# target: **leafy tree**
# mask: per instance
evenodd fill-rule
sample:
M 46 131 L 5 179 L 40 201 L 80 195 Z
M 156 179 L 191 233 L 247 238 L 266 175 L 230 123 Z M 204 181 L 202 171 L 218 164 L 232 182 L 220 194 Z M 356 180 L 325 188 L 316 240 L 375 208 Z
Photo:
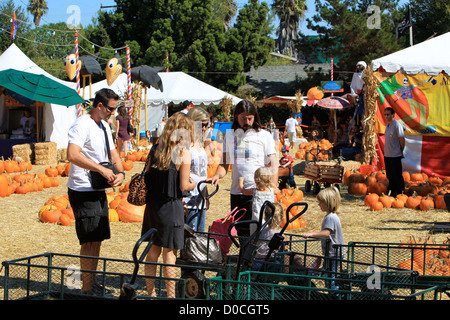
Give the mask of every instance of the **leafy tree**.
M 274 48 L 274 40 L 268 36 L 272 31 L 271 21 L 268 18 L 270 10 L 266 2 L 259 3 L 257 0 L 249 0 L 249 3 L 244 6 L 239 12 L 235 25 L 230 34 L 229 48 L 234 51 L 242 54 L 244 59 L 244 70 L 242 71 L 248 72 L 252 66 L 257 67 L 265 64 L 268 60 L 269 54 Z
M 301 19 L 303 19 L 305 11 L 307 10 L 306 4 L 306 0 L 275 0 L 272 5 L 273 10 L 275 11 L 280 20 L 279 30 L 277 32 L 278 37 L 276 41 L 276 46 L 279 52 L 288 55 L 295 57 L 297 56 L 297 50 L 295 46 L 294 40 L 298 39 L 299 23 Z
M 413 37 L 414 39 L 413 44 L 419 43 L 426 40 L 430 37 L 440 35 L 450 31 L 450 3 L 446 0 L 410 0 L 411 10 L 411 16 L 413 28 Z M 402 13 L 406 13 L 407 5 L 403 7 Z M 409 35 L 407 40 L 409 45 Z
M 0 16 L 0 28 L 1 32 L 0 43 L 0 52 L 5 51 L 10 46 L 12 42 L 11 38 L 12 20 L 13 15 L 15 11 L 17 22 L 16 36 L 14 42 L 20 47 L 28 47 L 30 43 L 23 39 L 25 34 L 30 30 L 30 24 L 27 17 L 24 9 L 20 6 L 16 7 L 13 0 L 8 0 L 0 4 L 0 12 L 3 12 Z
M 373 59 L 402 49 L 400 44 L 395 38 L 393 16 L 397 14 L 398 0 L 372 0 L 330 0 L 326 1 L 316 0 L 315 4 L 317 14 L 311 19 L 307 19 L 308 28 L 320 34 L 313 42 L 310 37 L 301 35 L 298 45 L 298 49 L 307 55 L 317 51 L 319 47 L 327 59 L 332 57 L 339 62 L 335 66 L 336 72 L 341 72 L 338 80 L 351 80 L 351 75 L 358 61 L 364 60 L 368 63 Z M 380 10 L 380 28 L 369 26 L 368 22 L 373 14 L 369 10 L 369 5 L 377 5 Z
M 181 70 L 189 73 L 193 73 L 195 77 L 217 87 L 230 91 L 234 90 L 245 83 L 245 77 L 242 72 L 250 69 L 251 65 L 258 66 L 264 64 L 273 45 L 273 40 L 269 38 L 270 26 L 267 16 L 269 9 L 266 3 L 259 5 L 257 0 L 253 0 L 241 10 L 235 26 L 228 31 L 224 24 L 235 12 L 235 2 L 230 0 L 225 2 L 218 0 L 149 0 L 144 2 L 135 0 L 116 0 L 117 8 L 115 12 L 110 13 L 104 12 L 100 13 L 99 21 L 104 27 L 114 47 L 119 47 L 130 41 L 135 41 L 136 50 L 132 50 L 131 55 L 135 65 L 163 66 L 172 70 Z
M 39 27 L 41 18 L 43 16 L 47 13 L 48 10 L 47 1 L 43 0 L 29 0 L 29 3 L 27 9 L 34 17 L 34 23 L 36 27 Z

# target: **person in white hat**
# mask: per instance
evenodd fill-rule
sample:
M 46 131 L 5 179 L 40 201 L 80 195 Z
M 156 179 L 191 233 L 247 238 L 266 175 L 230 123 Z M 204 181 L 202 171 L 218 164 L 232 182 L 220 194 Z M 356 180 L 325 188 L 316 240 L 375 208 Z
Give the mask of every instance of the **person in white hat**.
M 364 115 L 365 111 L 364 102 L 364 83 L 363 79 L 364 75 L 363 71 L 367 68 L 367 64 L 363 61 L 359 61 L 356 65 L 356 73 L 353 74 L 352 80 L 350 88 L 352 97 L 356 104 L 356 108 L 354 117 L 357 114 L 357 124 L 359 121 L 359 116 Z

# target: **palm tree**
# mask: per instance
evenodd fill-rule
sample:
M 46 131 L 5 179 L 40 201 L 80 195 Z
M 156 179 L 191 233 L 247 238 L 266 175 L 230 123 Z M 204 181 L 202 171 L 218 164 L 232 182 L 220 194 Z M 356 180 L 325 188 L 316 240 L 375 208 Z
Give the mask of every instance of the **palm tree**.
M 40 23 L 41 17 L 46 14 L 48 9 L 47 2 L 44 0 L 29 0 L 29 3 L 27 9 L 34 17 L 34 23 L 36 27 L 38 27 Z
M 299 25 L 300 20 L 303 19 L 306 9 L 306 0 L 274 0 L 272 7 L 274 11 L 280 20 L 280 26 L 277 32 L 278 37 L 276 41 L 276 46 L 279 52 L 293 57 L 297 57 L 297 51 L 295 48 L 295 40 L 298 39 Z

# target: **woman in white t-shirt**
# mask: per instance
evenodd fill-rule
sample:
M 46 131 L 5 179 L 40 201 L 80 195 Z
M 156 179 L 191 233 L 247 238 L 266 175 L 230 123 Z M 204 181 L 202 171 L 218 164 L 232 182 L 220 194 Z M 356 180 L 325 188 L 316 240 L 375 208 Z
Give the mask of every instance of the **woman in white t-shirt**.
M 276 154 L 275 142 L 270 132 L 262 129 L 259 116 L 256 108 L 249 100 L 243 100 L 236 105 L 234 113 L 234 119 L 232 125 L 232 130 L 228 130 L 223 141 L 223 155 L 222 162 L 218 167 L 215 174 L 211 179 L 213 184 L 217 184 L 220 178 L 224 177 L 227 173 L 231 164 L 232 176 L 232 180 L 230 194 L 230 211 L 236 207 L 247 210 L 241 220 L 251 220 L 252 214 L 252 196 L 242 194 L 239 185 L 239 178 L 244 177 L 244 189 L 250 189 L 255 187 L 254 174 L 257 169 L 261 167 L 267 166 L 271 168 L 272 176 L 272 187 L 276 193 L 278 189 L 278 161 Z M 249 235 L 250 231 L 248 225 L 240 225 L 236 227 L 239 236 L 245 237 Z

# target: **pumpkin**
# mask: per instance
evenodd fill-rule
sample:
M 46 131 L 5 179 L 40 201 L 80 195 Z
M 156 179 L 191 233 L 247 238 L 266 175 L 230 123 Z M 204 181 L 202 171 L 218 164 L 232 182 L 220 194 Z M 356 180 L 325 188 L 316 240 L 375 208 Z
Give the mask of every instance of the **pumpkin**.
M 388 190 L 388 186 L 386 184 L 381 181 L 377 181 L 377 182 L 370 184 L 367 189 L 369 190 L 366 190 L 370 193 L 375 193 L 379 195 L 380 197 L 382 194 L 386 194 Z
M 391 207 L 394 208 L 398 209 L 403 208 L 404 208 L 405 204 L 402 200 L 400 200 L 397 198 L 395 198 L 394 201 L 392 201 Z
M 421 269 L 419 265 L 413 260 L 405 260 L 401 262 L 397 265 L 397 268 L 408 270 L 421 271 Z
M 360 172 L 356 171 L 349 176 L 348 181 L 349 184 L 354 183 L 365 183 L 366 177 Z
M 122 165 L 124 170 L 126 171 L 130 171 L 133 167 L 133 161 L 127 160 L 126 161 L 122 161 Z
M 433 209 L 434 209 L 434 199 L 429 196 L 425 196 L 427 197 L 423 198 L 420 200 L 419 209 L 423 211 L 427 211 Z
M 447 207 L 444 199 L 444 195 L 442 194 L 440 194 L 435 197 L 435 207 L 436 209 L 440 209 L 447 210 Z
M 118 222 L 119 220 L 119 216 L 116 210 L 114 209 L 109 209 L 108 214 L 109 212 L 109 221 L 112 222 Z
M 322 88 L 317 86 L 309 89 L 307 93 L 307 96 L 309 100 L 321 100 L 324 96 L 324 92 Z
M 379 199 L 379 195 L 375 193 L 370 193 L 365 196 L 364 201 L 365 206 L 366 206 L 370 207 L 373 203 L 378 201 Z
M 392 204 L 392 203 L 394 200 L 394 198 L 390 196 L 382 194 L 383 195 L 379 197 L 379 201 L 382 203 L 385 208 L 391 208 Z
M 57 210 L 58 208 L 53 204 L 47 204 L 43 206 L 38 213 L 39 220 L 40 218 L 41 220 L 42 213 L 47 210 Z
M 349 183 L 348 192 L 349 194 L 364 195 L 367 193 L 368 189 L 364 182 L 358 182 L 356 183 Z
M 379 211 L 383 209 L 384 207 L 382 202 L 378 201 L 371 204 L 373 205 L 370 206 L 370 210 L 373 211 Z
M 405 207 L 409 208 L 410 209 L 418 209 L 420 205 L 420 200 L 422 199 L 418 197 L 417 194 L 415 194 L 413 195 L 408 197 L 408 198 L 405 203 Z
M 413 181 L 422 181 L 426 180 L 424 178 L 425 176 L 421 173 L 411 173 L 410 176 L 410 180 Z
M 75 215 L 74 217 L 73 209 L 70 205 L 69 203 L 66 208 L 62 209 L 61 210 L 62 214 L 64 214 L 70 217 L 71 220 L 75 220 Z
M 129 203 L 126 199 L 127 198 L 123 198 L 118 205 L 116 210 L 118 214 L 120 221 L 125 222 L 143 222 L 143 217 L 145 209 L 146 206 L 136 206 Z
M 55 167 L 50 167 L 45 169 L 45 174 L 50 177 L 57 177 L 58 175 L 58 169 Z
M 59 224 L 61 224 L 63 226 L 71 226 L 72 224 L 72 220 L 69 216 L 65 214 L 61 214 L 59 218 Z
M 47 223 L 58 223 L 61 215 L 62 214 L 60 210 L 58 209 L 49 208 L 49 209 L 43 211 L 40 218 L 42 222 Z
M 402 193 L 397 195 L 397 199 L 403 202 L 404 204 L 408 198 L 408 196 L 406 194 Z
M 403 171 L 402 174 L 403 178 L 405 182 L 409 182 L 411 179 L 410 173 L 407 171 Z

